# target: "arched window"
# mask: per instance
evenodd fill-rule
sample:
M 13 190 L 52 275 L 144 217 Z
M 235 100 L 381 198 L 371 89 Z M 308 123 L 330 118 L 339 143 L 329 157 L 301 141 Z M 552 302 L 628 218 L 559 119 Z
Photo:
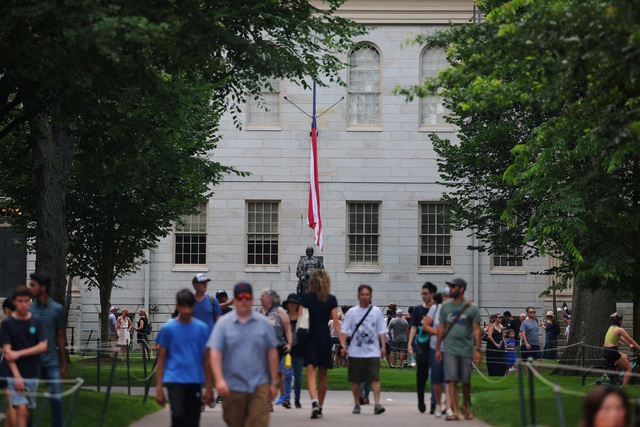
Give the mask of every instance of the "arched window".
M 349 102 L 348 125 L 379 125 L 381 122 L 381 80 L 380 55 L 377 49 L 371 45 L 367 44 L 363 44 L 352 51 L 349 57 L 349 63 L 351 67 L 349 68 L 348 89 Z
M 421 99 L 420 112 L 420 127 L 450 126 L 443 118 L 451 113 L 443 105 L 443 101 L 442 97 L 436 94 L 432 94 Z M 445 51 L 440 48 L 425 48 L 422 54 L 421 63 L 421 85 L 427 78 L 436 77 L 439 71 L 448 67 Z

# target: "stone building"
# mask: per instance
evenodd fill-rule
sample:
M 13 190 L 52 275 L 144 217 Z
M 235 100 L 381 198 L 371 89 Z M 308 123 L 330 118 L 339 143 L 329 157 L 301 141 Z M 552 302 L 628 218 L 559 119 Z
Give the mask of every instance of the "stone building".
M 455 128 L 443 121 L 446 113 L 437 95 L 407 103 L 403 97 L 392 94 L 397 85 L 414 85 L 446 66 L 443 50 L 407 43 L 414 36 L 470 21 L 474 16 L 473 0 L 349 0 L 339 12 L 371 28 L 359 45 L 344 58 L 354 67 L 341 73 L 347 86 L 332 84 L 317 89 L 319 179 L 324 241 L 323 253 L 314 244 L 313 232 L 306 224 L 309 184 L 310 130 L 312 106 L 312 92 L 283 79 L 272 80 L 273 92 L 264 91 L 261 102 L 250 99 L 242 110 L 242 129 L 237 129 L 230 115 L 221 123 L 222 139 L 214 155 L 219 162 L 252 174 L 247 177 L 227 176 L 198 215 L 191 217 L 148 254 L 149 263 L 141 271 L 118 282 L 120 288 L 113 291 L 111 304 L 132 309 L 148 306 L 153 323 L 168 320 L 177 290 L 191 286 L 191 278 L 201 272 L 211 278 L 209 293 L 222 289 L 230 292 L 235 282 L 246 279 L 257 289 L 274 288 L 284 297 L 296 289 L 296 264 L 307 246 L 313 246 L 333 278 L 332 289 L 340 304 L 356 304 L 356 286 L 366 282 L 373 287 L 373 302 L 382 307 L 392 302 L 403 308 L 420 303 L 419 289 L 426 280 L 443 288 L 445 281 L 462 276 L 469 284 L 466 297 L 478 303 L 483 314 L 510 309 L 514 314 L 529 305 L 549 307 L 538 295 L 548 287 L 547 277 L 529 274 L 547 269 L 548 259 L 522 260 L 469 251 L 467 247 L 475 243 L 467 231 L 451 231 L 441 215 L 445 208 L 430 133 L 456 140 Z M 90 330 L 98 330 L 99 295 L 79 284 L 74 304 L 79 338 L 86 339 Z

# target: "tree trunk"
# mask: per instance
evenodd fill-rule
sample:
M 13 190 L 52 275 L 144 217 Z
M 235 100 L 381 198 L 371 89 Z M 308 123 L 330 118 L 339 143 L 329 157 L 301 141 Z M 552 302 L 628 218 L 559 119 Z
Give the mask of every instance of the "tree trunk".
M 36 211 L 36 238 L 35 242 L 36 254 L 36 271 L 47 270 L 51 275 L 52 281 L 51 290 L 51 297 L 60 303 L 64 303 L 65 288 L 67 271 L 66 266 L 68 246 L 68 234 L 66 224 L 66 182 L 72 156 L 73 143 L 69 128 L 64 125 L 51 121 L 47 115 L 39 114 L 28 121 L 33 144 L 32 152 L 35 180 Z
M 602 347 L 607 329 L 610 325 L 609 316 L 615 309 L 615 299 L 611 290 L 600 289 L 594 292 L 581 288 L 578 283 L 574 283 L 573 290 L 572 315 L 568 345 L 576 344 L 584 340 L 585 345 L 569 347 L 564 352 L 559 364 L 572 365 L 581 365 L 581 348 L 584 349 L 585 366 L 602 363 Z M 565 371 L 561 369 L 556 369 L 553 374 L 559 374 L 563 373 L 575 375 L 577 371 Z
M 111 297 L 113 286 L 113 281 L 105 280 L 99 282 L 100 303 L 101 311 L 99 316 L 100 324 L 100 335 L 103 348 L 106 348 L 106 345 L 109 341 L 108 335 L 109 327 L 108 321 L 110 312 L 109 310 L 111 305 Z

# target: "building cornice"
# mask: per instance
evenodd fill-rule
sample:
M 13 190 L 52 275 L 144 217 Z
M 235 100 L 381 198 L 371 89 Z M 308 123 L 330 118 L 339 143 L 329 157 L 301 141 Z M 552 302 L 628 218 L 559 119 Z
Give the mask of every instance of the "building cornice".
M 370 25 L 415 24 L 461 24 L 469 21 L 473 16 L 473 0 L 347 0 L 338 10 L 337 14 L 361 24 Z M 327 7 L 322 2 L 311 0 L 313 4 L 320 8 Z

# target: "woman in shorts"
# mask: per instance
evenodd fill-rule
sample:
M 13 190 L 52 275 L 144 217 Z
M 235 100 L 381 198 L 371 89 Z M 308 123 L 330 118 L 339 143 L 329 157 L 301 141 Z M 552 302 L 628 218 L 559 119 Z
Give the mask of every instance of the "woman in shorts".
M 631 348 L 640 348 L 638 345 L 621 326 L 623 318 L 617 311 L 609 316 L 612 324 L 609 328 L 605 336 L 603 352 L 603 356 L 606 362 L 610 363 L 619 367 L 626 371 L 623 377 L 622 387 L 628 384 L 631 374 L 632 367 L 626 354 L 620 353 L 618 349 L 618 343 L 621 341 Z

